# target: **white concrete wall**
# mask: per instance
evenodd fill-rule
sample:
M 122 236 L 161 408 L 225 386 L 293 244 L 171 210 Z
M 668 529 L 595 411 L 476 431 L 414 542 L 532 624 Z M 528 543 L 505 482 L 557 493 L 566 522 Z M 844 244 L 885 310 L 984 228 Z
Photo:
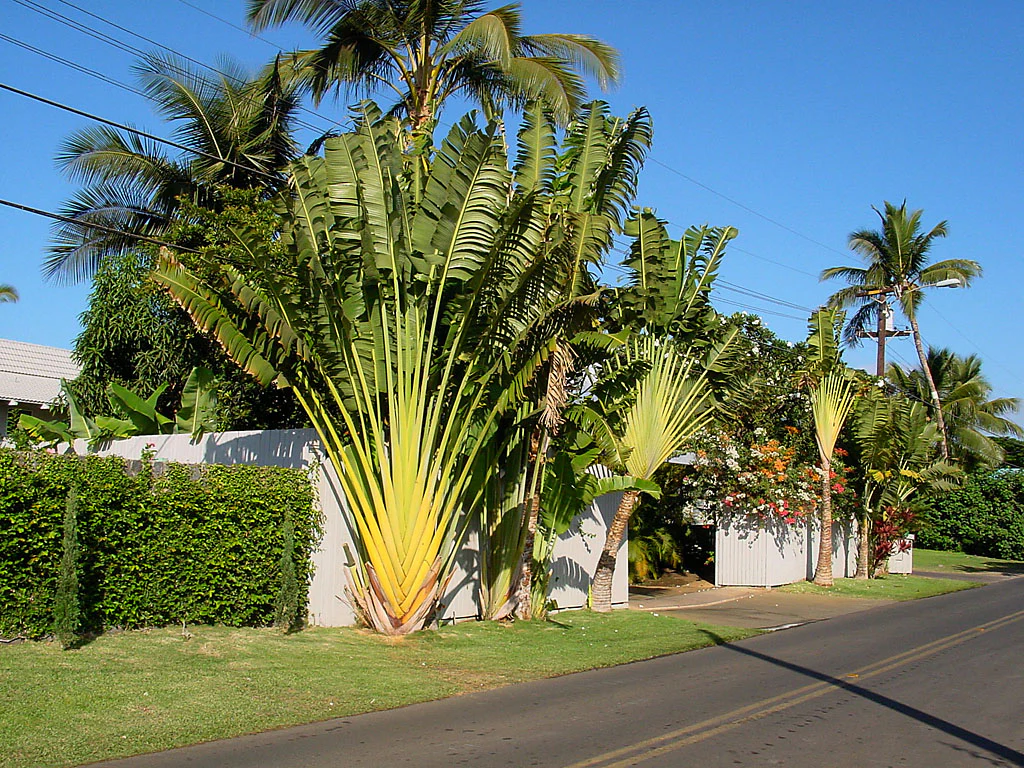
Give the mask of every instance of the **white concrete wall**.
M 346 596 L 349 554 L 356 555 L 339 481 L 331 463 L 321 459 L 319 439 L 313 429 L 211 433 L 193 445 L 188 435 L 142 436 L 112 442 L 96 453 L 138 459 L 151 442 L 155 459 L 185 463 L 244 464 L 308 469 L 316 465 L 314 480 L 323 517 L 324 536 L 312 557 L 314 571 L 309 592 L 309 624 L 324 626 L 346 626 L 354 623 L 354 615 Z M 596 501 L 589 511 L 556 544 L 553 555 L 552 597 L 561 609 L 585 606 L 604 536 L 621 494 L 610 494 Z M 458 620 L 478 617 L 480 610 L 479 561 L 479 537 L 476 530 L 470 528 L 457 555 L 455 568 L 442 600 L 441 620 Z M 625 540 L 619 552 L 613 584 L 613 605 L 623 607 L 628 604 L 628 552 Z M 85 441 L 77 441 L 76 451 L 86 453 Z

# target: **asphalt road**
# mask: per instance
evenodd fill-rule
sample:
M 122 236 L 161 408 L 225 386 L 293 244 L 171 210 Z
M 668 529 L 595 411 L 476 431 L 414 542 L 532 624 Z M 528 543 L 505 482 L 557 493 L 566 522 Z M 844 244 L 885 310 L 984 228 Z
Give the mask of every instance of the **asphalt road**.
M 921 601 L 886 606 L 691 653 L 414 706 L 186 748 L 107 764 L 124 768 L 191 766 L 196 768 L 386 766 L 559 766 L 571 768 L 765 766 L 824 768 L 831 766 L 1024 766 L 1024 579 L 1013 580 Z

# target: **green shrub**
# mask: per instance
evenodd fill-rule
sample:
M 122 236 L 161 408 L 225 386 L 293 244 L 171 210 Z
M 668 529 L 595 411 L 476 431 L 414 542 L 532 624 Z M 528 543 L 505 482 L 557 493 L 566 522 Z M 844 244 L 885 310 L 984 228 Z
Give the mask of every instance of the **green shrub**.
M 54 607 L 54 629 L 57 639 L 66 650 L 74 644 L 81 625 L 80 609 L 78 595 L 79 586 L 78 577 L 79 545 L 77 531 L 77 489 L 73 483 L 68 492 L 63 525 L 62 556 Z
M 158 464 L 131 463 L 142 470 L 132 473 L 124 459 L 14 453 L 0 450 L 0 636 L 40 637 L 53 633 L 54 605 L 61 566 L 64 511 L 69 488 L 77 481 L 78 589 L 81 629 L 90 632 L 112 627 L 136 628 L 182 622 L 251 626 L 272 624 L 280 591 L 284 520 L 290 518 L 293 529 L 297 583 L 301 586 L 298 615 L 304 611 L 310 570 L 310 553 L 320 533 L 310 484 L 302 471 L 270 467 Z
M 916 545 L 925 548 L 963 552 L 976 555 L 1012 559 L 1024 559 L 1024 471 L 1003 469 L 994 472 L 969 475 L 961 487 L 929 500 L 924 505 L 921 530 L 918 534 Z

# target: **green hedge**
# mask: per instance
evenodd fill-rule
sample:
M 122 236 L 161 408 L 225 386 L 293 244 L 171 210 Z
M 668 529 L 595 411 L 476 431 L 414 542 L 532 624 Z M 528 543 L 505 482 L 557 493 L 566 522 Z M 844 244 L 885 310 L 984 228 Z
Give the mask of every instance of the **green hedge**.
M 320 533 L 311 486 L 303 471 L 269 467 L 131 463 L 118 458 L 81 457 L 0 450 L 0 636 L 40 637 L 53 633 L 52 613 L 62 549 L 62 524 L 68 489 L 78 482 L 79 586 L 83 629 L 94 631 L 115 627 L 134 628 L 184 622 L 237 626 L 272 624 L 280 586 L 284 518 L 289 514 L 294 526 L 296 574 L 302 587 L 300 614 L 304 616 L 311 550 Z
M 960 551 L 975 555 L 1024 560 L 1024 471 L 1004 469 L 989 473 L 969 475 L 961 487 L 927 502 L 922 519 L 922 528 L 917 537 L 916 546 L 949 551 Z

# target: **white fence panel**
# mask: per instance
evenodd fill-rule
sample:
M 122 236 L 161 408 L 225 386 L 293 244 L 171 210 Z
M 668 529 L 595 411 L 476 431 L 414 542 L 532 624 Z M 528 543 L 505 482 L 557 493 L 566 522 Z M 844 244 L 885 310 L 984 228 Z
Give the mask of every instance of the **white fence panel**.
M 809 521 L 790 524 L 775 520 L 764 520 L 752 515 L 719 516 L 716 529 L 715 572 L 717 586 L 743 586 L 764 587 L 777 586 L 812 578 L 816 567 L 819 543 L 818 525 Z M 855 524 L 833 523 L 833 573 L 835 577 L 852 577 L 856 571 L 857 545 Z
M 743 516 L 722 516 L 716 525 L 715 568 L 716 586 L 765 586 L 767 582 L 767 557 L 768 535 L 755 520 Z
M 137 460 L 150 444 L 156 460 L 201 464 L 244 464 L 302 469 L 319 468 L 314 478 L 323 519 L 323 536 L 312 556 L 313 572 L 308 601 L 309 624 L 323 626 L 348 626 L 356 619 L 346 596 L 347 574 L 355 550 L 339 481 L 332 465 L 323 459 L 318 437 L 313 429 L 209 433 L 194 445 L 188 435 L 140 436 L 112 442 L 96 453 Z M 559 539 L 554 549 L 553 598 L 560 608 L 584 607 L 604 536 L 622 494 L 610 494 L 598 500 L 572 530 Z M 453 575 L 442 600 L 441 620 L 475 619 L 480 613 L 479 556 L 479 534 L 470 528 L 458 554 Z M 619 551 L 613 583 L 613 605 L 623 607 L 628 604 L 628 568 L 626 541 Z M 76 449 L 83 454 L 87 449 L 84 441 L 77 441 Z

